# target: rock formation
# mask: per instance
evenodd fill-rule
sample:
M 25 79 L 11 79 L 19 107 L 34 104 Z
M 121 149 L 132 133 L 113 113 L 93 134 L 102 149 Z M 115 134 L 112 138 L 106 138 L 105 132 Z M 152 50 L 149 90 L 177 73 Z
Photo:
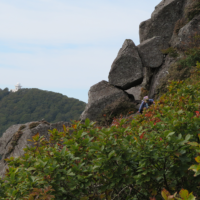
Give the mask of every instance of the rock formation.
M 81 117 L 82 120 L 89 118 L 92 120 L 99 120 L 101 115 L 107 112 L 117 114 L 122 113 L 122 107 L 125 111 L 131 109 L 135 110 L 134 104 L 136 105 L 144 96 L 148 95 L 152 98 L 158 98 L 160 93 L 166 91 L 166 87 L 168 80 L 177 79 L 175 80 L 182 79 L 187 76 L 188 71 L 186 69 L 178 70 L 174 64 L 178 59 L 174 56 L 167 55 L 163 52 L 169 47 L 179 49 L 184 47 L 182 41 L 189 43 L 189 38 L 193 36 L 195 32 L 200 32 L 200 15 L 189 21 L 185 20 L 186 18 L 187 6 L 191 5 L 194 0 L 162 0 L 155 8 L 154 12 L 152 13 L 151 18 L 141 23 L 139 28 L 140 40 L 141 43 L 136 47 L 133 41 L 129 39 L 125 41 L 111 67 L 109 74 L 109 83 L 104 81 L 92 86 L 89 92 L 89 101 L 87 106 Z M 135 98 L 130 98 L 131 94 Z M 123 101 L 123 106 L 121 104 Z
M 175 24 L 183 15 L 184 10 L 184 6 L 186 2 L 186 0 L 163 0 L 155 7 L 155 11 L 152 14 L 150 19 L 141 23 L 140 26 L 140 42 L 142 42 L 148 39 L 152 38 L 156 36 L 161 36 L 163 39 L 166 48 L 168 47 L 168 43 L 170 40 L 172 36 Z
M 164 57 L 162 52 L 161 51 L 163 48 L 164 50 L 164 45 L 163 38 L 159 36 L 154 36 L 156 37 L 151 38 L 147 40 L 146 40 L 139 45 L 136 47 L 138 47 L 138 51 L 140 56 L 143 63 L 143 67 L 150 68 L 156 68 L 161 66 L 163 62 Z
M 90 88 L 88 95 L 89 96 L 89 100 L 85 110 L 82 114 L 80 118 L 81 120 L 85 120 L 87 118 L 94 121 L 101 121 L 104 115 L 112 116 L 115 115 L 125 114 L 130 111 L 136 111 L 136 107 L 137 103 L 134 101 L 134 97 L 131 95 L 120 89 L 105 81 L 101 81 Z
M 142 62 L 139 56 L 138 51 L 135 45 L 132 40 L 125 40 L 125 41 L 121 49 L 120 49 L 116 59 L 114 61 L 111 67 L 111 69 L 109 73 L 109 83 L 113 84 L 113 85 L 125 90 L 137 85 L 141 83 L 143 79 Z
M 194 18 L 179 30 L 178 34 L 176 34 L 174 33 L 172 37 L 170 42 L 171 46 L 175 47 L 176 48 L 181 49 L 185 47 L 187 45 L 189 45 L 189 43 L 192 37 L 196 34 L 200 33 L 200 15 L 195 17 Z
M 0 139 L 0 153 L 1 157 L 0 164 L 0 176 L 4 175 L 7 165 L 6 161 L 3 159 L 10 157 L 10 156 L 17 157 L 22 156 L 24 153 L 23 149 L 27 146 L 33 145 L 32 144 L 32 143 L 26 140 L 31 139 L 33 138 L 31 137 L 38 133 L 42 136 L 44 136 L 47 140 L 49 136 L 48 134 L 48 130 L 52 130 L 55 128 L 58 130 L 62 131 L 63 129 L 63 125 L 67 126 L 71 125 L 67 122 L 61 122 L 52 124 L 48 124 L 50 123 L 43 121 L 39 121 L 41 122 L 31 122 L 24 124 L 22 124 L 14 125 L 7 129 L 6 131 Z

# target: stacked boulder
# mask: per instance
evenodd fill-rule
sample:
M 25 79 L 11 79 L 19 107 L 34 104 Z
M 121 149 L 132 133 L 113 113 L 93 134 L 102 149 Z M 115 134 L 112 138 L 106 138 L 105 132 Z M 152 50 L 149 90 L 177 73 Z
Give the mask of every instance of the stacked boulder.
M 188 37 L 196 27 L 199 31 L 199 17 L 197 17 L 180 29 L 178 35 L 174 35 L 174 29 L 178 20 L 183 19 L 185 7 L 192 1 L 190 0 L 163 0 L 155 7 L 155 11 L 152 13 L 151 18 L 141 23 L 139 28 L 140 38 L 140 43 L 137 47 L 131 39 L 126 39 L 124 43 L 112 65 L 108 77 L 109 81 L 102 81 L 91 87 L 89 91 L 89 99 L 85 110 L 80 117 L 81 120 L 88 118 L 94 121 L 100 121 L 103 115 L 115 113 L 115 116 L 130 111 L 136 112 L 143 96 L 148 95 L 153 99 L 158 92 L 158 89 L 163 81 L 167 82 L 170 75 L 169 71 L 176 59 L 165 55 L 161 51 L 172 46 L 174 47 L 179 45 L 180 41 Z

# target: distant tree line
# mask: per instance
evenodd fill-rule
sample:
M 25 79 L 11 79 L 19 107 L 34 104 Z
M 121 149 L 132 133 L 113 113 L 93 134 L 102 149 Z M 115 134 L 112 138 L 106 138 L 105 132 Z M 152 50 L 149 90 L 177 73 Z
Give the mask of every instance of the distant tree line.
M 61 94 L 37 89 L 22 89 L 14 93 L 13 92 L 9 92 L 8 88 L 1 90 L 0 88 L 0 137 L 4 133 L 6 129 L 15 124 L 21 124 L 32 121 L 37 121 L 43 119 L 47 121 L 52 123 L 60 121 L 67 121 L 74 120 L 78 119 L 80 115 L 83 111 L 86 105 L 86 103 L 73 98 L 69 98 Z

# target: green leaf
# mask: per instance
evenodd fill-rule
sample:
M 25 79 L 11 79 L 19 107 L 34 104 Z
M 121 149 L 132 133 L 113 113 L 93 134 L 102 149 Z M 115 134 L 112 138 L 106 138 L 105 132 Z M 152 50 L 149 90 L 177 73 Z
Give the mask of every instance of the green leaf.
M 64 146 L 61 151 L 61 155 L 64 156 L 66 153 L 66 148 L 68 147 Z
M 195 200 L 197 198 L 191 193 L 190 192 L 188 199 L 186 200 Z
M 175 134 L 175 132 L 171 132 L 166 136 L 169 137 Z
M 161 193 L 161 194 L 164 199 L 164 200 L 168 200 L 168 198 L 170 195 L 170 193 L 165 189 L 163 189 Z
M 88 134 L 87 132 L 83 132 L 81 135 L 81 137 L 82 137 Z
M 185 112 L 181 109 L 182 110 L 180 110 L 177 112 L 179 115 Z
M 89 126 L 90 122 L 89 118 L 88 117 L 85 121 L 85 125 L 88 126 Z
M 141 125 L 139 128 L 139 132 L 141 132 L 143 128 Z
M 197 156 L 195 159 L 197 163 L 200 163 L 200 156 Z
M 36 170 L 36 168 L 32 167 L 27 168 L 29 169 L 25 169 L 28 171 Z
M 179 193 L 180 197 L 184 199 L 182 200 L 187 200 L 188 196 L 189 196 L 189 192 L 187 190 L 183 189 L 181 189 L 181 191 Z
M 192 146 L 198 146 L 200 145 L 196 142 L 189 142 L 188 144 Z
M 112 150 L 108 155 L 109 160 L 115 153 L 115 150 Z
M 185 138 L 185 141 L 188 141 L 191 137 L 190 133 L 189 135 L 188 133 Z

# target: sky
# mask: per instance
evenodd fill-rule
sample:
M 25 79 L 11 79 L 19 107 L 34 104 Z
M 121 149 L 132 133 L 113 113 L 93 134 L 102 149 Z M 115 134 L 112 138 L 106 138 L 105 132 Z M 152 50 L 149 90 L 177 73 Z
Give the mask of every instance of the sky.
M 87 103 L 88 99 L 88 92 L 91 86 L 103 80 L 108 81 L 108 75 L 112 64 L 125 39 L 132 39 L 137 46 L 139 43 L 139 24 L 143 21 L 149 19 L 155 7 L 161 0 L 72 0 L 0 0 L 0 88 L 3 89 L 7 87 L 10 89 L 14 89 L 16 83 L 20 82 L 23 88 L 34 88 L 61 93 L 64 95 L 78 99 Z

